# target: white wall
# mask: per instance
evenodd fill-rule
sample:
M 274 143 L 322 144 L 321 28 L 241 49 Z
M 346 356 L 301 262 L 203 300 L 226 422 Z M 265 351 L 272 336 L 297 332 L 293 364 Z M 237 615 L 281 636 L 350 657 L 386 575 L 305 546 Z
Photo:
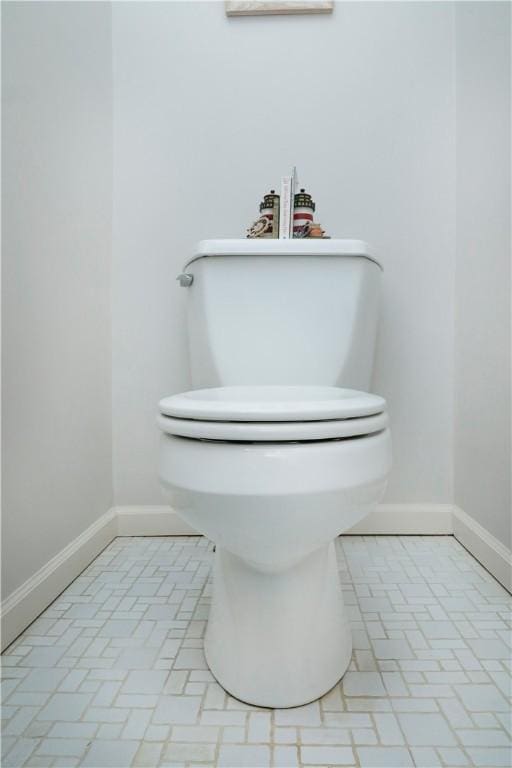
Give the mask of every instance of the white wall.
M 510 539 L 509 424 L 509 188 L 504 157 L 509 151 L 508 9 L 505 3 L 339 3 L 332 17 L 226 19 L 221 3 L 113 3 L 96 3 L 9 3 L 3 5 L 4 149 L 4 385 L 4 594 L 8 594 L 106 510 L 112 502 L 111 471 L 117 504 L 158 504 L 156 403 L 161 396 L 190 387 L 185 334 L 184 297 L 174 280 L 195 242 L 203 237 L 240 236 L 255 216 L 260 196 L 295 162 L 317 201 L 320 221 L 334 236 L 362 237 L 374 244 L 385 267 L 382 318 L 373 389 L 387 397 L 393 423 L 395 462 L 387 502 L 456 502 L 506 544 Z M 112 250 L 112 351 L 110 347 L 110 255 Z
M 112 121 L 111 116 L 111 6 L 101 3 L 10 3 L 2 4 L 3 94 L 3 333 L 3 595 L 13 591 L 111 506 L 111 419 L 110 294 Z
M 222 3 L 113 3 L 114 136 L 113 313 L 113 444 L 115 500 L 119 504 L 163 504 L 157 478 L 158 431 L 155 425 L 156 404 L 161 396 L 189 387 L 182 291 L 174 278 L 200 238 L 242 236 L 255 215 L 260 198 L 294 162 L 317 202 L 319 219 L 332 236 L 362 238 L 373 243 L 385 267 L 382 318 L 374 390 L 387 397 L 393 425 L 395 463 L 387 498 L 389 502 L 451 502 L 452 494 L 454 198 L 455 194 L 453 59 L 453 7 L 447 3 L 339 3 L 333 16 L 226 19 Z
M 455 309 L 455 500 L 457 504 L 511 549 L 510 403 L 510 134 L 510 5 L 506 3 L 461 3 L 456 6 L 457 80 L 457 255 Z

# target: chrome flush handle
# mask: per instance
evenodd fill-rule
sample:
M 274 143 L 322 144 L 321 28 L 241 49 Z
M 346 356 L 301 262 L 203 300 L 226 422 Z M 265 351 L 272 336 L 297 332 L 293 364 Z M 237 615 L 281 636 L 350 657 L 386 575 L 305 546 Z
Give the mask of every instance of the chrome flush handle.
M 181 287 L 188 287 L 192 285 L 194 279 L 192 274 L 186 273 L 182 273 L 176 278 L 179 283 Z

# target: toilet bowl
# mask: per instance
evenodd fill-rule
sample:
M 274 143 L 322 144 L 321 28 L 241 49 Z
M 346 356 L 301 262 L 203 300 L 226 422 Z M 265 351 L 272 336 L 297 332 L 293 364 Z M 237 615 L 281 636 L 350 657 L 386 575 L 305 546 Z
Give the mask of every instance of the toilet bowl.
M 162 431 L 159 477 L 173 507 L 192 527 L 216 543 L 212 603 L 205 641 L 205 655 L 213 675 L 228 692 L 247 703 L 271 707 L 296 707 L 318 698 L 336 684 L 346 670 L 351 658 L 351 635 L 341 593 L 333 539 L 357 523 L 382 498 L 391 462 L 391 444 L 384 399 L 374 395 L 337 387 L 299 386 L 240 386 L 197 390 L 161 400 L 158 422 Z

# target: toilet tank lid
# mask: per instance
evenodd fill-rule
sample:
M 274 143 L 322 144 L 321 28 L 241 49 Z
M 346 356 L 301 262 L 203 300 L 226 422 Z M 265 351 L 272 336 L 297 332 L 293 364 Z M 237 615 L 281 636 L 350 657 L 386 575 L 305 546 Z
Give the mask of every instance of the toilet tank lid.
M 237 239 L 213 239 L 203 240 L 199 242 L 192 257 L 186 261 L 185 267 L 197 259 L 208 256 L 227 256 L 231 255 L 264 256 L 280 255 L 295 256 L 357 256 L 366 258 L 375 263 L 382 269 L 382 266 L 370 252 L 368 244 L 362 240 L 319 238 L 292 238 L 288 239 L 260 238 L 241 238 Z

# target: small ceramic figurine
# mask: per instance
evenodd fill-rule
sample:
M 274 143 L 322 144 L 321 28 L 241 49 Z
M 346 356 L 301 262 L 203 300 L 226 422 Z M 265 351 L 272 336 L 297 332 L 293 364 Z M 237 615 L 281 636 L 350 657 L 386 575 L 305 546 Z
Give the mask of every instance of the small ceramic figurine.
M 280 198 L 278 194 L 276 194 L 274 189 L 271 189 L 269 194 L 266 194 L 260 204 L 260 216 L 266 216 L 272 223 L 272 236 L 277 238 L 279 233 L 279 212 Z
M 315 204 L 310 194 L 306 193 L 304 188 L 301 188 L 299 193 L 295 194 L 294 199 L 293 228 L 293 237 L 305 237 L 310 236 L 307 234 L 303 234 L 304 230 L 313 220 L 313 214 L 315 210 Z
M 293 234 L 293 238 L 326 238 L 325 232 L 318 223 L 313 220 L 316 206 L 310 194 L 306 193 L 305 189 L 301 188 L 299 193 L 295 194 L 294 199 Z
M 247 231 L 247 238 L 273 237 L 272 230 L 273 228 L 271 220 L 265 216 L 262 216 L 253 223 L 251 227 Z
M 269 194 L 265 195 L 259 207 L 260 211 L 260 216 L 248 230 L 247 238 L 253 238 L 263 237 L 266 238 L 278 238 L 279 228 L 279 195 L 272 189 Z
M 322 229 L 320 224 L 312 221 L 309 228 L 309 232 L 307 236 L 311 238 L 321 238 L 325 237 L 325 231 Z

